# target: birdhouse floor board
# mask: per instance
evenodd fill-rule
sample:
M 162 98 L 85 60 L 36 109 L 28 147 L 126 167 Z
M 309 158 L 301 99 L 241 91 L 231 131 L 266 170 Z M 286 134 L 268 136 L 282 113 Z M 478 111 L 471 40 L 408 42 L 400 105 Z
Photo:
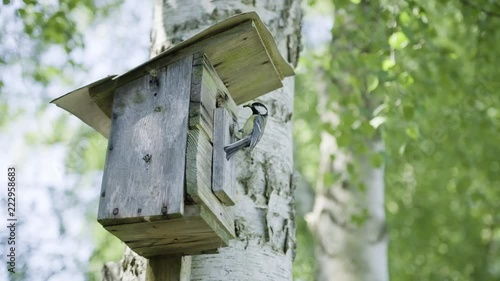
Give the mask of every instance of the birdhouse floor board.
M 166 219 L 158 221 L 116 225 L 110 226 L 105 226 L 106 229 L 123 241 L 133 250 L 142 256 L 149 257 L 160 255 L 181 254 L 200 254 L 213 251 L 221 247 L 227 246 L 229 240 L 235 237 L 229 233 L 225 229 L 204 206 L 196 205 L 190 206 L 185 206 L 184 217 L 176 219 Z

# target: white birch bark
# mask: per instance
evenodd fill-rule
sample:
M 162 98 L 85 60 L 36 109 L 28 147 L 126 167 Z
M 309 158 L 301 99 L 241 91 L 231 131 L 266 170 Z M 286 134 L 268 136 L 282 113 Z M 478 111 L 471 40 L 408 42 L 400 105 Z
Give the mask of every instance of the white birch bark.
M 235 212 L 237 239 L 231 241 L 229 247 L 221 249 L 219 254 L 194 256 L 192 260 L 191 280 L 292 280 L 292 264 L 295 246 L 295 223 L 294 219 L 292 177 L 293 169 L 292 134 L 292 119 L 294 86 L 294 77 L 285 79 L 283 88 L 259 98 L 269 109 L 269 117 L 263 138 L 252 152 L 239 153 L 235 156 L 237 160 L 237 191 L 239 200 L 234 208 Z M 300 30 L 302 18 L 300 0 L 201 0 L 172 1 L 155 0 L 151 55 L 154 56 L 167 48 L 184 40 L 215 23 L 238 13 L 256 10 L 275 38 L 282 55 L 292 64 L 296 65 L 300 48 Z M 144 280 L 145 271 L 140 257 L 130 258 L 130 252 L 119 265 L 107 263 L 104 269 L 104 275 L 111 276 L 114 271 L 120 279 L 112 278 L 103 280 Z M 136 263 L 141 260 L 141 269 L 127 265 L 132 259 Z M 136 273 L 128 274 L 128 279 L 123 278 L 125 269 L 135 269 Z M 241 125 L 247 116 L 242 113 L 239 121 Z
M 317 280 L 322 281 L 332 280 L 341 281 L 389 281 L 387 259 L 387 232 L 385 220 L 384 201 L 384 167 L 377 168 L 372 165 L 366 155 L 383 149 L 383 142 L 377 138 L 366 141 L 368 149 L 365 155 L 355 155 L 350 150 L 339 148 L 334 136 L 322 131 L 320 150 L 320 164 L 315 203 L 313 211 L 307 215 L 306 219 L 316 242 Z M 320 102 L 327 97 L 321 96 L 318 107 L 324 122 L 328 122 L 335 128 L 339 121 L 338 116 L 325 107 L 326 102 Z M 361 190 L 353 184 L 348 171 L 348 164 L 353 164 L 359 168 L 357 173 L 361 178 L 366 190 Z M 324 176 L 328 174 L 335 174 L 340 178 L 329 186 L 325 186 Z M 353 221 L 353 216 L 357 216 L 367 214 L 367 219 L 361 226 Z M 322 94 L 326 95 L 326 89 L 321 89 Z

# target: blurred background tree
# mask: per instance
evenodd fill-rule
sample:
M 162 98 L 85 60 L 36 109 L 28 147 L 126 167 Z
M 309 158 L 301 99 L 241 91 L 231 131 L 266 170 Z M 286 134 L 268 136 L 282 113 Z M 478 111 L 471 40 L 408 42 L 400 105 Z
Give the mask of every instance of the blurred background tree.
M 325 3 L 333 4 L 335 11 L 329 15 L 335 19 L 330 40 L 322 50 L 312 50 L 311 55 L 303 54 L 299 80 L 305 95 L 298 95 L 296 102 L 296 143 L 299 168 L 311 183 L 340 180 L 328 173 L 320 174 L 317 160 L 300 149 L 320 143 L 322 134 L 334 135 L 337 143 L 355 153 L 369 157 L 374 167 L 385 163 L 385 193 L 389 240 L 389 274 L 394 280 L 497 280 L 500 275 L 499 243 L 500 239 L 500 164 L 499 160 L 500 124 L 500 83 L 498 69 L 500 34 L 500 6 L 495 1 L 314 1 L 311 7 L 324 10 Z M 371 156 L 362 139 L 379 132 L 385 145 L 385 152 Z M 340 117 L 337 127 L 324 122 L 325 106 L 328 111 Z M 377 101 L 370 107 L 366 106 L 366 99 Z M 318 103 L 319 99 L 325 97 L 325 90 L 330 98 Z M 367 212 L 367 223 L 373 215 Z M 332 244 L 338 238 L 331 234 Z M 362 185 L 354 185 L 363 191 Z M 354 171 L 359 163 L 354 162 Z M 316 267 L 326 266 L 320 263 Z

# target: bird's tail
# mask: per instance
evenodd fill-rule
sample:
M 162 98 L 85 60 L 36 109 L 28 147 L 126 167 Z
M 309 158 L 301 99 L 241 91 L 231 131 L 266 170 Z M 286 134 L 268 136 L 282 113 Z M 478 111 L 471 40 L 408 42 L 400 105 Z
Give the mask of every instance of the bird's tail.
M 244 138 L 235 142 L 224 147 L 224 151 L 226 152 L 226 159 L 228 160 L 237 152 L 243 148 L 249 146 L 251 141 L 250 140 L 250 136 L 248 136 Z

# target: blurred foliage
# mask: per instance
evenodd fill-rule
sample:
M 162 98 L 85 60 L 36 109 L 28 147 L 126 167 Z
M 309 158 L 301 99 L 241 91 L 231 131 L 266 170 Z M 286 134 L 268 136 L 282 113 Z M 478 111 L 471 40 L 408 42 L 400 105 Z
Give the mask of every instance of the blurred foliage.
M 321 131 L 334 135 L 342 146 L 360 154 L 366 152 L 364 139 L 380 134 L 385 143 L 386 153 L 372 156 L 374 165 L 386 164 L 386 206 L 390 240 L 389 257 L 390 275 L 393 280 L 500 280 L 500 78 L 500 3 L 487 0 L 371 1 L 361 0 L 334 0 L 335 10 L 332 40 L 321 54 L 304 54 L 302 63 L 307 69 L 299 73 L 297 89 L 301 80 L 315 79 L 306 86 L 307 91 L 297 92 L 296 123 L 297 163 L 309 180 L 314 179 L 318 163 L 310 160 L 311 147 L 302 149 L 306 146 L 319 143 Z M 333 129 L 318 113 L 318 106 L 325 106 L 340 116 L 339 125 Z M 327 83 L 328 99 L 315 106 L 315 99 L 323 89 L 322 83 Z M 316 5 L 329 1 L 313 1 Z
M 44 55 L 53 48 L 63 49 L 61 61 L 67 66 L 80 66 L 71 55 L 74 51 L 84 47 L 83 33 L 90 23 L 100 18 L 105 17 L 124 0 L 73 0 L 45 1 L 29 0 L 17 1 L 3 0 L 3 4 L 0 4 L 0 14 L 2 21 L 0 28 L 0 41 L 5 42 L 0 47 L 0 69 L 6 66 L 17 64 L 22 65 L 23 76 L 43 85 L 48 85 L 52 78 L 64 75 L 64 68 L 40 62 Z M 0 79 L 0 93 L 5 82 Z
M 109 262 L 118 262 L 122 258 L 125 247 L 123 242 L 103 229 L 102 226 L 95 221 L 96 215 L 93 211 L 87 218 L 88 221 L 93 221 L 92 230 L 95 243 L 95 248 L 89 260 L 86 276 L 88 281 L 99 281 L 104 279 L 101 273 L 104 263 Z M 97 205 L 93 208 L 97 210 Z
M 23 93 L 33 95 L 30 99 L 39 102 L 36 108 L 23 109 L 15 99 L 16 94 L 11 91 L 20 87 L 13 87 L 11 83 L 24 83 L 28 89 L 34 86 L 48 87 L 56 78 L 72 84 L 72 77 L 68 75 L 74 69 L 83 71 L 84 67 L 77 61 L 82 58 L 76 53 L 84 48 L 84 32 L 91 24 L 104 19 L 119 7 L 124 0 L 74 0 L 40 1 L 33 0 L 15 1 L 4 0 L 0 5 L 0 74 L 0 129 L 7 130 L 9 124 L 14 124 L 15 117 L 23 117 L 36 126 L 30 132 L 23 127 L 20 131 L 26 131 L 25 138 L 26 145 L 48 150 L 64 146 L 67 152 L 64 166 L 57 170 L 64 173 L 66 187 L 41 187 L 50 194 L 52 202 L 48 202 L 52 207 L 54 217 L 48 218 L 58 222 L 61 241 L 67 235 L 65 215 L 71 210 L 86 215 L 86 224 L 93 226 L 84 229 L 81 235 L 88 239 L 90 235 L 95 241 L 97 247 L 90 258 L 89 264 L 79 264 L 81 270 L 87 270 L 86 279 L 91 280 L 101 280 L 100 271 L 103 261 L 118 260 L 123 253 L 123 244 L 107 232 L 96 222 L 97 197 L 88 198 L 86 191 L 95 184 L 96 172 L 103 170 L 107 140 L 85 125 L 71 123 L 66 113 L 54 117 L 46 110 L 48 97 L 42 96 L 45 91 L 31 91 L 36 93 Z M 36 272 L 29 263 L 20 263 L 16 275 L 9 275 L 9 280 L 26 280 L 32 277 L 43 278 L 47 275 L 54 276 L 64 271 L 65 263 L 78 263 L 76 254 L 74 260 L 64 261 L 61 256 L 53 253 L 47 253 L 48 258 L 56 260 L 63 265 L 56 273 L 53 268 L 48 266 L 45 272 Z M 31 252 L 39 251 L 42 246 L 36 241 L 25 245 L 28 249 L 27 256 Z M 22 77 L 6 80 L 6 74 L 21 72 Z M 8 87 L 10 92 L 5 92 Z
M 296 219 L 297 223 L 296 239 L 297 243 L 297 253 L 293 265 L 293 276 L 295 281 L 312 281 L 316 280 L 315 277 L 316 267 L 314 251 L 314 241 L 312 236 L 307 226 L 307 222 L 305 221 L 304 217 L 299 217 Z

